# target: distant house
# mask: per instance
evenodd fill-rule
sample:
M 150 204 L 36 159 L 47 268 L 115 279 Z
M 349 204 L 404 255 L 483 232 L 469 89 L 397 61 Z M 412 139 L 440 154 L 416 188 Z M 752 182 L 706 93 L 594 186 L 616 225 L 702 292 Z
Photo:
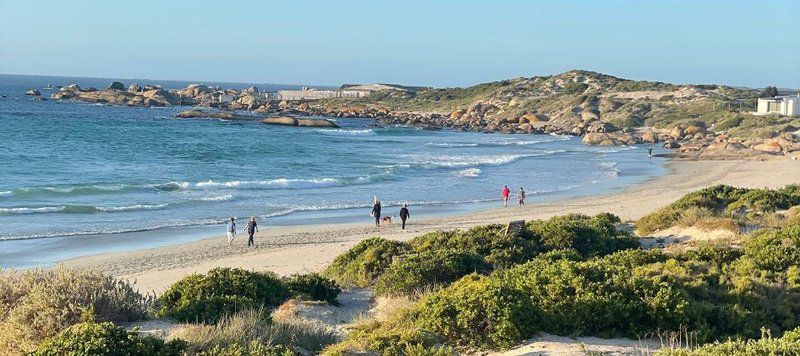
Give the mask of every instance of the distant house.
M 758 101 L 756 114 L 762 115 L 773 114 L 788 115 L 786 116 L 800 115 L 800 93 L 796 95 L 780 96 L 768 98 L 759 98 Z
M 289 101 L 294 100 L 311 100 L 331 98 L 358 98 L 367 96 L 374 92 L 383 91 L 415 92 L 426 87 L 417 87 L 405 86 L 394 84 L 386 84 L 376 83 L 374 84 L 345 84 L 336 90 L 320 90 L 312 88 L 304 87 L 300 90 L 286 90 L 277 92 L 280 99 Z

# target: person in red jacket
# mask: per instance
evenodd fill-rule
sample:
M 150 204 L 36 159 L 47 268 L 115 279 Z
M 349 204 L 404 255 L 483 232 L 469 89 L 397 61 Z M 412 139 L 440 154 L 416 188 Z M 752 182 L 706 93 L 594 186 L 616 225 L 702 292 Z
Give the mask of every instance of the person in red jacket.
M 501 196 L 503 200 L 504 204 L 504 207 L 508 207 L 508 202 L 510 195 L 510 190 L 507 185 L 505 185 L 502 190 Z

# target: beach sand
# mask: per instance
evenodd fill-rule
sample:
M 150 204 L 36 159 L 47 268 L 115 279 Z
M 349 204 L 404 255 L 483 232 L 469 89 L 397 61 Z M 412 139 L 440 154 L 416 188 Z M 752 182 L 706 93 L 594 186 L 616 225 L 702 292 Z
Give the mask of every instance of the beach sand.
M 215 267 L 237 267 L 260 271 L 272 271 L 280 275 L 321 270 L 337 256 L 365 238 L 379 236 L 389 239 L 406 240 L 433 230 L 464 228 L 491 223 L 504 223 L 518 219 L 538 219 L 570 213 L 596 214 L 602 212 L 611 212 L 626 220 L 634 220 L 672 202 L 686 193 L 715 184 L 727 184 L 749 188 L 777 187 L 800 182 L 800 160 L 770 160 L 766 161 L 674 161 L 667 164 L 668 174 L 612 194 L 530 204 L 524 208 L 510 207 L 444 217 L 428 218 L 419 220 L 411 219 L 405 231 L 401 230 L 398 223 L 378 228 L 371 225 L 371 219 L 365 215 L 364 224 L 316 225 L 263 229 L 256 236 L 256 247 L 246 248 L 246 234 L 239 234 L 232 247 L 227 244 L 224 235 L 195 242 L 139 251 L 112 253 L 76 258 L 60 263 L 66 268 L 91 268 L 131 281 L 144 293 L 151 292 L 160 293 L 172 283 L 190 273 L 203 273 Z M 270 225 L 268 220 L 261 225 Z

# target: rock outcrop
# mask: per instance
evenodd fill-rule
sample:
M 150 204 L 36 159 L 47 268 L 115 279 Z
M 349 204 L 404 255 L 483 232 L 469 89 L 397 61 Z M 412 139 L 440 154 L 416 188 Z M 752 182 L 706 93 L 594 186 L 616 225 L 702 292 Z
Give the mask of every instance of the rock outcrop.
M 294 126 L 309 127 L 332 128 L 338 128 L 340 127 L 330 120 L 323 119 L 297 118 L 289 116 L 282 116 L 280 117 L 270 117 L 261 119 L 260 122 L 266 124 L 273 125 Z
M 242 115 L 237 114 L 232 112 L 214 111 L 192 110 L 184 110 L 174 116 L 180 118 L 210 118 L 226 120 L 253 120 L 254 118 Z

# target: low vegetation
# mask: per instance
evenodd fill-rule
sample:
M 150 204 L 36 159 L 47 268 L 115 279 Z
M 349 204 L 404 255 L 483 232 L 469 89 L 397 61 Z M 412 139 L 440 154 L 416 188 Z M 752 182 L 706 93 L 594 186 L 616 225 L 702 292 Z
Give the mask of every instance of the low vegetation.
M 316 273 L 311 273 L 307 274 L 296 274 L 283 279 L 283 282 L 295 297 L 308 300 L 324 301 L 334 305 L 338 305 L 337 297 L 341 293 L 341 289 L 335 282 Z
M 185 277 L 171 286 L 159 299 L 160 308 L 157 315 L 167 317 L 186 322 L 215 322 L 224 315 L 245 309 L 263 307 L 269 308 L 276 307 L 289 298 L 290 291 L 275 274 L 254 272 L 239 269 L 223 268 L 216 268 L 211 270 L 205 275 L 195 274 Z
M 686 195 L 675 202 L 640 219 L 636 223 L 636 229 L 639 234 L 645 235 L 677 225 L 685 226 L 706 225 L 711 228 L 719 227 L 737 230 L 740 225 L 749 224 L 759 224 L 763 219 L 780 210 L 785 210 L 800 204 L 800 186 L 792 185 L 779 189 L 758 189 L 738 188 L 725 185 L 716 185 Z
M 120 281 L 96 272 L 72 270 L 58 268 L 49 270 L 33 270 L 24 272 L 0 271 L 0 354 L 17 354 L 32 351 L 43 341 L 57 334 L 80 321 L 83 314 L 91 313 L 98 322 L 126 322 L 144 318 L 153 310 L 153 298 L 139 294 L 126 282 Z
M 93 321 L 88 321 L 72 325 L 44 343 L 30 355 L 39 356 L 78 355 L 146 355 L 177 356 L 181 355 L 186 343 L 180 340 L 175 340 L 167 342 L 154 336 L 142 336 L 135 332 L 129 332 L 111 322 L 98 323 Z
M 293 350 L 298 347 L 311 352 L 318 352 L 325 346 L 335 342 L 335 336 L 329 331 L 310 324 L 304 324 L 275 322 L 270 319 L 268 310 L 261 308 L 243 310 L 231 315 L 224 316 L 215 324 L 188 324 L 175 330 L 170 334 L 170 338 L 185 341 L 187 354 L 212 355 L 297 355 Z
M 706 356 L 729 355 L 796 355 L 800 354 L 800 327 L 786 333 L 781 338 L 772 338 L 768 332 L 759 339 L 735 340 L 730 340 L 723 342 L 715 342 L 696 348 L 691 349 L 671 348 L 662 350 L 656 354 L 660 356 Z
M 509 348 L 541 331 L 558 335 L 645 338 L 665 330 L 691 329 L 699 342 L 757 339 L 763 327 L 778 335 L 800 326 L 800 271 L 800 225 L 790 225 L 783 228 L 759 232 L 748 238 L 744 249 L 721 245 L 710 245 L 685 252 L 669 254 L 657 250 L 621 249 L 608 254 L 607 245 L 590 240 L 579 244 L 582 248 L 555 249 L 538 254 L 529 261 L 506 268 L 499 268 L 488 274 L 472 273 L 447 286 L 424 295 L 419 302 L 398 312 L 397 316 L 364 324 L 350 334 L 344 342 L 328 350 L 340 350 L 358 346 L 382 353 L 406 349 L 411 345 L 426 347 L 441 345 L 487 350 Z M 610 217 L 578 217 L 573 222 L 584 228 L 591 219 L 613 221 Z M 575 239 L 556 239 L 559 229 L 547 229 L 547 240 L 575 243 Z M 533 239 L 535 235 L 529 228 L 526 235 Z M 553 224 L 567 217 L 560 217 L 549 221 Z M 549 226 L 544 221 L 532 225 Z
M 386 240 L 381 238 L 370 238 L 360 242 L 345 253 L 337 257 L 327 268 L 323 274 L 327 277 L 332 279 L 340 285 L 347 287 L 357 286 L 358 287 L 364 287 L 372 284 L 379 275 L 385 271 L 392 262 L 392 258 L 395 256 L 403 255 L 411 251 L 411 247 L 407 244 L 403 242 Z
M 130 285 L 96 273 L 58 269 L 44 271 L 0 272 L 0 353 L 46 355 L 77 354 L 164 355 L 296 355 L 314 353 L 339 356 L 359 351 L 384 355 L 451 355 L 463 350 L 503 350 L 543 332 L 557 335 L 644 338 L 672 331 L 691 330 L 692 340 L 705 345 L 680 349 L 665 348 L 660 355 L 771 354 L 797 354 L 800 341 L 800 221 L 793 207 L 800 203 L 800 189 L 796 185 L 774 190 L 714 186 L 688 195 L 636 223 L 638 230 L 656 230 L 675 225 L 740 226 L 766 222 L 766 216 L 784 216 L 776 223 L 741 237 L 739 244 L 708 244 L 681 251 L 643 250 L 631 234 L 619 229 L 620 219 L 610 214 L 561 216 L 528 222 L 518 235 L 505 235 L 500 225 L 479 226 L 467 230 L 435 231 L 404 242 L 375 238 L 365 239 L 337 258 L 322 274 L 311 273 L 280 278 L 270 273 L 221 268 L 183 278 L 157 298 L 139 295 Z M 342 285 L 374 288 L 379 297 L 393 304 L 392 310 L 354 323 L 343 340 L 325 326 L 299 320 L 272 320 L 271 310 L 291 297 L 336 304 Z M 187 323 L 172 329 L 166 340 L 123 329 L 118 323 L 144 319 L 151 315 L 168 317 Z

